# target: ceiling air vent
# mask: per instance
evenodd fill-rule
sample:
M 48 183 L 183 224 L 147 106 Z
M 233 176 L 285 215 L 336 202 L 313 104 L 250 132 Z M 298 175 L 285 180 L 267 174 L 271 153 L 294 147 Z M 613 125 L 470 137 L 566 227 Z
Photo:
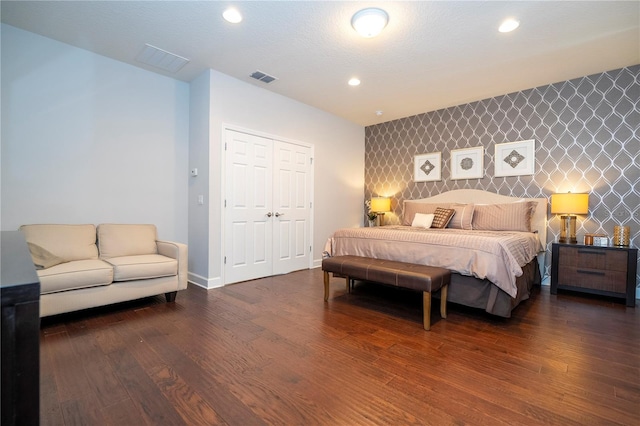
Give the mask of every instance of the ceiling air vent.
M 137 61 L 172 73 L 176 73 L 186 65 L 191 60 L 180 56 L 148 44 L 145 44 L 144 50 L 136 57 Z
M 277 78 L 269 75 L 260 71 L 256 71 L 250 75 L 250 77 L 263 82 L 267 84 L 277 80 Z

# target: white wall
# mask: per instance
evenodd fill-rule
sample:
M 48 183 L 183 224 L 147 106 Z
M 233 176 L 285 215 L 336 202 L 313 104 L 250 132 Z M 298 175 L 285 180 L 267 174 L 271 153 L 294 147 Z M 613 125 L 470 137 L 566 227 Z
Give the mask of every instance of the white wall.
M 189 243 L 189 278 L 203 286 L 213 287 L 221 284 L 222 234 L 221 186 L 222 182 L 222 127 L 227 124 L 315 145 L 315 212 L 313 258 L 319 264 L 326 239 L 337 228 L 362 224 L 364 186 L 364 128 L 335 116 L 217 72 L 208 71 L 189 84 L 153 73 L 2 24 L 2 120 L 0 226 L 2 230 L 14 230 L 25 223 L 156 223 L 160 237 Z M 189 169 L 198 167 L 197 178 L 189 177 Z M 197 205 L 198 194 L 204 195 L 205 205 Z
M 364 127 L 347 121 L 325 112 L 215 71 L 211 70 L 192 82 L 191 115 L 200 117 L 206 112 L 202 106 L 197 107 L 193 99 L 195 84 L 203 90 L 209 87 L 209 117 L 208 128 L 200 123 L 199 135 L 209 131 L 208 158 L 203 157 L 204 148 L 193 145 L 206 143 L 200 138 L 192 139 L 190 167 L 196 167 L 200 170 L 208 170 L 208 191 L 205 196 L 209 209 L 197 205 L 197 195 L 191 188 L 189 197 L 190 227 L 202 221 L 193 216 L 206 216 L 209 221 L 209 233 L 200 233 L 195 229 L 190 229 L 190 245 L 201 247 L 206 244 L 199 240 L 207 238 L 210 250 L 206 264 L 193 265 L 195 271 L 203 271 L 204 280 L 194 281 L 206 287 L 221 286 L 222 245 L 222 218 L 221 199 L 223 156 L 223 125 L 231 125 L 287 139 L 314 144 L 315 162 L 313 257 L 317 266 L 320 262 L 326 239 L 337 228 L 361 225 L 363 216 L 364 178 Z
M 187 242 L 188 141 L 189 135 L 189 84 L 153 73 L 3 24 L 1 37 L 2 63 L 1 230 L 14 230 L 25 223 L 153 223 L 157 225 L 160 238 Z
M 190 125 L 189 170 L 197 168 L 198 176 L 189 178 L 189 198 L 188 205 L 189 225 L 188 229 L 190 254 L 189 259 L 189 280 L 206 287 L 208 281 L 210 266 L 211 241 L 209 237 L 210 223 L 209 169 L 210 113 L 210 79 L 208 73 L 204 73 L 190 83 Z M 198 195 L 203 195 L 206 202 L 200 206 L 197 202 Z

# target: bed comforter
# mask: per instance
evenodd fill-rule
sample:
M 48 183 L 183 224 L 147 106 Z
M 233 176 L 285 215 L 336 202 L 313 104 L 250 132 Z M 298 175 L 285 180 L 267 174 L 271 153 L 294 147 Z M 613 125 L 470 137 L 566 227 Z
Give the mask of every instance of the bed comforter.
M 454 229 L 428 229 L 405 226 L 386 226 L 367 228 L 347 228 L 336 231 L 328 240 L 325 247 L 326 252 L 331 256 L 352 255 L 400 261 L 446 268 L 460 274 L 489 280 L 513 298 L 517 296 L 516 278 L 523 274 L 522 267 L 533 260 L 543 248 L 537 234 L 529 232 L 493 231 L 473 231 Z

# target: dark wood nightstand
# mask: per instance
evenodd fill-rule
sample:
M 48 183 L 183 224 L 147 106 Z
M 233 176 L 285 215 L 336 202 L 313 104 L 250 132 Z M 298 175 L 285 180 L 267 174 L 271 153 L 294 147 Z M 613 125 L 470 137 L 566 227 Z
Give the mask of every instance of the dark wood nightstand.
M 551 283 L 551 294 L 557 294 L 557 289 L 577 291 L 626 299 L 626 306 L 635 307 L 636 278 L 637 262 L 637 249 L 633 248 L 604 247 L 570 244 L 552 243 Z

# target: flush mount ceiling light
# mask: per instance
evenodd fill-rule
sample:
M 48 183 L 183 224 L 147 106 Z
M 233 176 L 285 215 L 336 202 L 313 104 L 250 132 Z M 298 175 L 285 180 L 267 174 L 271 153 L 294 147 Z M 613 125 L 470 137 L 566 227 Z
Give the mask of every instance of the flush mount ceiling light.
M 348 83 L 351 86 L 356 86 L 360 85 L 361 81 L 357 78 L 354 77 L 349 80 Z
M 519 27 L 520 23 L 517 19 L 509 18 L 502 22 L 499 28 L 499 32 L 504 33 L 510 32 L 514 30 Z
M 389 18 L 388 14 L 384 10 L 377 8 L 366 8 L 368 9 L 363 9 L 354 14 L 351 21 L 352 26 L 362 37 L 369 38 L 377 36 L 386 26 L 388 24 Z
M 233 8 L 227 8 L 223 13 L 223 18 L 227 21 L 231 23 L 238 23 L 242 21 L 242 17 L 240 13 L 237 9 Z

